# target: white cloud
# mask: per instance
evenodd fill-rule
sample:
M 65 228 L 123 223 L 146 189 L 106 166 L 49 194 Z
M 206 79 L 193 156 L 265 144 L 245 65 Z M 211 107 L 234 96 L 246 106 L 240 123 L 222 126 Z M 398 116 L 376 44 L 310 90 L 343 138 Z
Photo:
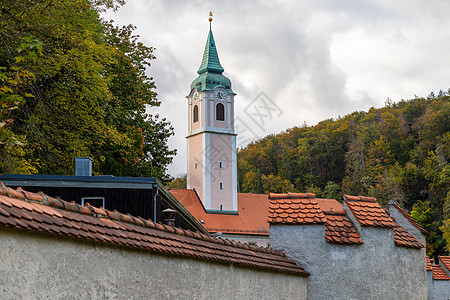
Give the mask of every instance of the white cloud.
M 170 141 L 170 146 L 178 149 L 178 154 L 170 168 L 171 175 L 177 175 L 186 171 L 185 139 L 187 123 L 185 96 L 189 93 L 190 83 L 196 78 L 208 32 L 208 14 L 211 9 L 214 13 L 213 30 L 221 62 L 226 74 L 231 80 L 236 94 L 236 110 L 238 115 L 262 90 L 283 110 L 283 115 L 268 122 L 264 131 L 257 131 L 262 136 L 269 133 L 276 133 L 304 122 L 311 125 L 323 119 L 347 114 L 355 110 L 367 110 L 370 106 L 381 107 L 388 96 L 395 101 L 412 98 L 415 94 L 426 96 L 431 91 L 449 88 L 450 70 L 447 57 L 450 49 L 450 20 L 446 15 L 450 7 L 450 2 L 444 1 L 389 0 L 307 1 L 282 0 L 278 1 L 184 1 L 130 0 L 116 13 L 108 13 L 105 18 L 112 18 L 119 24 L 135 24 L 143 42 L 157 49 L 155 53 L 157 57 L 148 72 L 154 77 L 162 104 L 160 108 L 152 109 L 171 120 L 177 134 Z

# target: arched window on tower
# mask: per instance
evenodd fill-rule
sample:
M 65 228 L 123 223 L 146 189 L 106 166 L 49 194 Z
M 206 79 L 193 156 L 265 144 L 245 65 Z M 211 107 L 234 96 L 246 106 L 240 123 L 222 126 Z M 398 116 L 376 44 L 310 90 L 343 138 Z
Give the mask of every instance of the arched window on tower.
M 225 121 L 225 109 L 223 104 L 222 103 L 218 103 L 216 107 L 216 120 L 221 121 Z
M 193 109 L 193 120 L 194 124 L 196 122 L 198 122 L 198 105 L 195 105 Z

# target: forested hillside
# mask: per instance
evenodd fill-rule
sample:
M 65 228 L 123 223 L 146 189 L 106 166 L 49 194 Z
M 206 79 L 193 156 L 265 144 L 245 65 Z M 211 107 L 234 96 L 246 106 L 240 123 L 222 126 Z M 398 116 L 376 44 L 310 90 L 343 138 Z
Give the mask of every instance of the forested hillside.
M 142 44 L 133 34 L 134 26 L 118 27 L 102 19 L 99 14 L 103 10 L 116 8 L 125 1 L 103 0 L 43 0 L 39 1 L 17 0 L 5 0 L 0 3 L 0 173 L 45 174 L 74 174 L 74 157 L 88 156 L 93 158 L 95 173 L 122 176 L 154 176 L 167 181 L 166 168 L 175 153 L 168 148 L 167 141 L 173 130 L 169 122 L 154 115 L 146 115 L 146 106 L 159 106 L 153 80 L 144 73 L 153 58 L 153 48 Z
M 428 252 L 432 254 L 443 254 L 445 244 L 440 227 L 447 233 L 450 243 L 450 219 L 443 227 L 443 221 L 450 218 L 450 90 L 436 95 L 432 94 L 426 98 L 417 98 L 396 103 L 388 102 L 385 107 L 378 109 L 372 108 L 367 112 L 354 112 L 342 118 L 325 120 L 314 126 L 295 127 L 276 135 L 270 135 L 238 151 L 238 173 L 241 192 L 265 193 L 294 191 L 315 193 L 320 197 L 341 199 L 343 194 L 372 196 L 377 198 L 384 205 L 392 198 L 406 209 L 430 232 Z

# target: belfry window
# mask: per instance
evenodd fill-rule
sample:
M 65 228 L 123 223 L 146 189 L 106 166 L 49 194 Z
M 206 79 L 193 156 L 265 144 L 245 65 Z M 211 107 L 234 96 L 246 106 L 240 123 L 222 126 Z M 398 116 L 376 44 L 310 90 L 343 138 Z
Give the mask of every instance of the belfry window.
M 225 121 L 225 109 L 223 104 L 222 103 L 218 103 L 216 107 L 216 120 L 221 121 Z
M 193 120 L 194 124 L 196 122 L 198 122 L 198 105 L 195 105 L 193 109 Z

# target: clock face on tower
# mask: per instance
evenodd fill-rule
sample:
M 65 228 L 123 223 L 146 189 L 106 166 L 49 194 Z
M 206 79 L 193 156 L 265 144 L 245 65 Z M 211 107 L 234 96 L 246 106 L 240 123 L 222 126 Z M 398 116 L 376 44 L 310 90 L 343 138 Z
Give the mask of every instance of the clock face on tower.
M 217 90 L 216 90 L 215 94 L 216 98 L 218 101 L 222 101 L 224 100 L 226 95 L 227 95 L 227 92 L 225 90 L 221 89 Z
M 199 93 L 198 95 L 197 91 L 195 91 L 193 97 L 193 102 L 196 103 L 199 101 Z

